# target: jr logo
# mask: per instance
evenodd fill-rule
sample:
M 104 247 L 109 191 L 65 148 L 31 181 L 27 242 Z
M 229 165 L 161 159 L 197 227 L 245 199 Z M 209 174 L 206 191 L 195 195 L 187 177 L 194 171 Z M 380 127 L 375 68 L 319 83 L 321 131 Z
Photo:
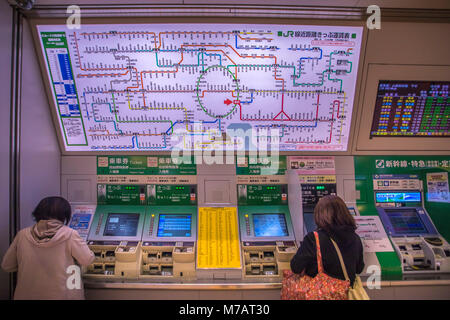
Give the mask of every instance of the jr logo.
M 278 31 L 278 36 L 289 37 L 293 37 L 294 35 L 294 31 L 288 31 L 285 33 L 281 32 L 283 31 Z

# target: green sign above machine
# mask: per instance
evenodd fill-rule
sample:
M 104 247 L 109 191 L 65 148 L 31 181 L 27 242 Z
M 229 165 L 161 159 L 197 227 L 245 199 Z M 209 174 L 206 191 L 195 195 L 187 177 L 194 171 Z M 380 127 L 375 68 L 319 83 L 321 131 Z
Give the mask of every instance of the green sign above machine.
M 284 175 L 286 171 L 287 167 L 287 160 L 286 156 L 281 155 L 277 157 L 260 157 L 238 156 L 236 159 L 236 174 L 239 175 Z
M 146 185 L 120 185 L 98 184 L 97 189 L 97 203 L 100 205 L 146 205 Z
M 193 157 L 190 164 L 182 163 L 176 163 L 170 155 L 164 156 L 97 156 L 97 175 L 196 175 L 197 172 Z
M 148 203 L 150 205 L 194 205 L 197 203 L 196 194 L 197 194 L 195 185 L 147 185 Z
M 237 186 L 238 198 L 238 205 L 280 205 L 287 204 L 287 185 L 248 185 L 242 184 Z
M 97 203 L 100 205 L 195 205 L 197 202 L 197 194 L 195 185 L 153 185 L 155 184 L 145 185 L 98 184 L 97 189 Z

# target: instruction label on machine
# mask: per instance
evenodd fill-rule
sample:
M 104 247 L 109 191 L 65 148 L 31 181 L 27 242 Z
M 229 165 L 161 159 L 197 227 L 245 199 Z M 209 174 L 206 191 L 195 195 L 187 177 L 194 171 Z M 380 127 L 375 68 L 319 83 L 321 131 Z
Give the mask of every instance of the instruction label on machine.
M 427 173 L 427 186 L 428 190 L 427 195 L 427 200 L 430 202 L 450 202 L 449 186 L 448 181 L 448 176 L 447 172 L 438 172 L 434 173 Z
M 364 248 L 364 252 L 389 252 L 394 251 L 392 246 L 382 225 L 380 218 L 377 216 L 354 216 L 355 221 L 357 226 L 356 232 L 362 240 Z
M 225 268 L 223 269 L 241 268 L 241 259 L 239 237 L 237 215 L 237 211 L 235 207 L 222 207 L 218 208 L 212 207 L 199 207 L 198 238 L 197 268 L 210 269 Z
M 290 156 L 288 160 L 289 165 L 288 168 L 296 170 L 297 174 L 302 175 L 335 175 L 335 160 L 334 156 Z
M 71 220 L 69 224 L 69 227 L 75 230 L 77 230 L 80 236 L 84 240 L 88 239 L 87 238 L 91 223 L 92 223 L 92 217 L 95 213 L 96 207 L 95 205 L 76 205 L 72 207 L 72 215 Z

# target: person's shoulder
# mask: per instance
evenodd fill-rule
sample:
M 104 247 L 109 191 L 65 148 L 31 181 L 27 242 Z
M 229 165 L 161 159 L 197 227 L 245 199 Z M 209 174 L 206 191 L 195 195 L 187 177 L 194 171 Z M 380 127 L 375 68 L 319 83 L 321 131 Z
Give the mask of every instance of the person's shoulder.
M 355 243 L 356 243 L 362 246 L 362 240 L 360 236 L 356 233 L 356 230 L 353 234 L 354 239 Z
M 21 238 L 26 236 L 27 234 L 31 234 L 31 232 L 32 226 L 28 227 L 27 227 L 20 230 L 16 235 L 17 238 Z
M 71 228 L 66 225 L 62 225 L 55 236 L 56 239 L 57 237 L 59 241 L 70 241 L 74 239 L 78 234 L 75 230 Z
M 31 231 L 32 227 L 31 225 L 31 227 L 27 227 L 20 230 L 19 230 L 15 236 L 14 241 L 17 244 L 21 243 L 26 239 L 32 239 Z
M 65 229 L 66 227 L 66 231 L 69 235 L 70 233 L 70 238 L 71 240 L 75 240 L 77 241 L 81 240 L 81 238 L 77 230 L 74 229 L 67 226 L 64 226 Z
M 76 234 L 76 235 L 78 234 L 75 229 L 68 227 L 70 226 L 64 225 L 61 228 L 65 233 L 70 234 L 71 238 L 72 237 Z
M 304 241 L 315 242 L 315 236 L 314 231 L 310 231 L 312 232 L 308 232 L 304 238 Z M 318 232 L 317 230 L 316 232 Z

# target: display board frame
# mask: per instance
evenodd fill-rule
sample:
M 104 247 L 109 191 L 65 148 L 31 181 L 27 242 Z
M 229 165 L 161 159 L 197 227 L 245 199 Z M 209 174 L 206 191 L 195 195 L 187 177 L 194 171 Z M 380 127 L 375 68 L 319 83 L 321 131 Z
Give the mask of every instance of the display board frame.
M 352 147 L 354 138 L 355 120 L 359 103 L 359 93 L 361 82 L 361 75 L 364 63 L 363 59 L 365 54 L 365 50 L 367 39 L 367 32 L 364 21 L 343 21 L 333 20 L 321 21 L 308 19 L 274 18 L 265 19 L 261 18 L 219 17 L 152 17 L 151 22 L 146 18 L 134 18 L 125 17 L 121 18 L 84 18 L 81 23 L 90 24 L 137 24 L 142 23 L 149 24 L 153 23 L 157 24 L 170 23 L 194 23 L 203 24 L 207 23 L 224 24 L 275 24 L 298 25 L 337 26 L 345 26 L 362 27 L 362 34 L 361 45 L 358 68 L 356 76 L 355 92 L 350 124 L 348 142 L 346 151 L 279 151 L 283 155 L 294 155 L 303 154 L 320 155 L 325 154 L 348 155 L 352 153 Z M 109 151 L 67 151 L 64 146 L 64 142 L 61 130 L 59 130 L 59 122 L 53 97 L 52 89 L 48 79 L 45 61 L 40 45 L 40 41 L 37 30 L 37 25 L 56 25 L 65 24 L 65 19 L 55 18 L 30 18 L 30 26 L 36 52 L 41 70 L 42 77 L 46 91 L 57 135 L 62 155 L 101 155 L 114 154 L 117 152 Z M 121 151 L 120 153 L 125 155 L 130 154 L 154 154 L 167 155 L 172 153 L 169 151 Z
M 355 128 L 355 132 L 357 139 L 354 145 L 354 154 L 368 155 L 377 154 L 422 154 L 426 152 L 433 155 L 444 154 L 449 154 L 450 150 L 450 138 L 444 137 L 396 137 L 390 136 L 384 137 L 370 136 L 378 89 L 379 80 L 416 81 L 450 81 L 450 66 L 434 65 L 409 65 L 387 64 L 378 64 L 374 63 L 368 65 L 367 69 L 365 82 L 363 90 L 362 105 L 357 120 L 359 125 Z

